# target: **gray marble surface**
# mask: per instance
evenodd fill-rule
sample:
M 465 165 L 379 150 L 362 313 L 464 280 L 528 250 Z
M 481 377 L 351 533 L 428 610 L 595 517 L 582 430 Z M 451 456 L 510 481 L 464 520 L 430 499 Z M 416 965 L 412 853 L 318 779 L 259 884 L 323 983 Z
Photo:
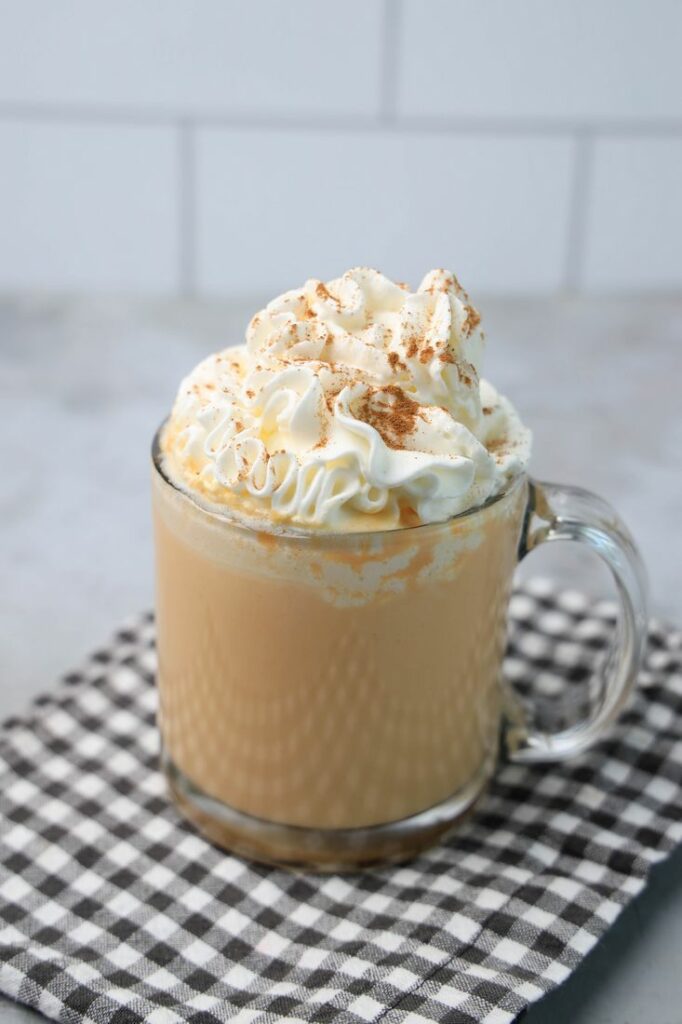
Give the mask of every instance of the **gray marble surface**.
M 0 392 L 4 422 L 0 482 L 1 575 L 0 582 L 0 716 L 17 710 L 109 635 L 120 620 L 152 602 L 151 537 L 148 503 L 148 450 L 152 432 L 169 407 L 179 378 L 206 352 L 239 340 L 254 303 L 234 304 L 91 299 L 16 298 L 0 297 Z M 682 298 L 654 300 L 482 300 L 489 340 L 486 374 L 512 398 L 535 433 L 533 468 L 536 477 L 579 484 L 599 492 L 618 508 L 638 540 L 650 573 L 652 610 L 665 618 L 682 621 L 682 591 L 679 586 L 682 512 Z M 527 1024 L 681 1024 L 682 1008 L 682 852 L 654 870 L 650 884 L 567 983 L 528 1012 Z M 608 579 L 591 558 L 568 549 L 533 554 L 522 571 L 554 573 L 597 594 L 608 590 Z M 0 1000 L 0 1022 L 36 1019 L 32 1012 Z

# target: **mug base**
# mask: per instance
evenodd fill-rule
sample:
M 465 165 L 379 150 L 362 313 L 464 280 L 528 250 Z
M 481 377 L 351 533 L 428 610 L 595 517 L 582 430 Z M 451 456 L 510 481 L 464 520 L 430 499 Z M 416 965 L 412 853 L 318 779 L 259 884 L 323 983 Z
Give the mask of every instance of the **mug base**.
M 235 809 L 201 791 L 174 763 L 164 750 L 160 759 L 172 799 L 179 810 L 212 843 L 234 854 L 262 863 L 293 869 L 304 869 L 331 873 L 352 871 L 375 865 L 404 862 L 453 832 L 469 815 L 486 788 L 497 760 L 493 754 L 467 784 L 446 800 L 405 819 L 361 828 L 326 829 L 288 825 L 264 820 Z

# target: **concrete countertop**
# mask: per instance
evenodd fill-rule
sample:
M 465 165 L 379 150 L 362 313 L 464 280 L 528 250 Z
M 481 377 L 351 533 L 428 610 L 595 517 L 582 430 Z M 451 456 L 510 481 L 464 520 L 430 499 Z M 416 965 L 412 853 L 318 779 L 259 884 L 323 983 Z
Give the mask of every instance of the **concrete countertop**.
M 120 620 L 152 603 L 151 535 L 148 506 L 148 450 L 153 431 L 168 409 L 180 378 L 205 353 L 241 339 L 248 316 L 259 304 L 40 298 L 0 298 L 0 388 L 4 418 L 3 470 L 0 476 L 0 524 L 4 564 L 0 586 L 0 718 L 18 710 L 110 635 Z M 514 402 L 535 435 L 533 470 L 536 477 L 578 484 L 597 491 L 615 505 L 637 538 L 649 570 L 653 612 L 665 618 L 682 622 L 680 575 L 682 501 L 682 298 L 661 300 L 482 300 L 489 342 L 485 372 Z M 682 946 L 682 851 L 654 870 L 649 888 L 634 902 L 567 984 L 528 1011 L 526 1024 L 678 1024 L 682 1018 L 682 980 L 679 957 Z M 563 580 L 598 594 L 609 588 L 607 575 L 589 557 L 568 549 L 534 554 L 521 572 L 560 573 Z M 0 1000 L 0 1021 L 17 1024 L 38 1018 L 34 1012 Z

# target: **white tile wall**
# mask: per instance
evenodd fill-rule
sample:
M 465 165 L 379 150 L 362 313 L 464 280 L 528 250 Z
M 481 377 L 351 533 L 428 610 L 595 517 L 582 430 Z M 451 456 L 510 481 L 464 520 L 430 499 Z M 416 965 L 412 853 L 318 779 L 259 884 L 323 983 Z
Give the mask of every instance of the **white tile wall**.
M 682 44 L 682 4 L 677 0 L 572 0 L 568 3 L 527 0 L 406 0 L 398 38 L 402 73 L 398 81 L 398 109 L 405 114 L 467 118 L 578 120 L 593 123 L 603 120 L 682 119 L 682 93 L 680 71 L 680 48 Z
M 0 11 L 4 11 L 0 67 L 0 98 L 9 102 L 58 105 L 75 104 L 144 112 L 162 111 L 187 115 L 313 112 L 317 113 L 372 114 L 378 111 L 380 78 L 379 55 L 383 8 L 380 0 L 344 0 L 342 16 L 330 6 L 326 14 L 319 0 L 161 0 L 59 0 L 2 0 Z
M 464 282 L 475 282 L 477 288 L 511 292 L 560 288 L 564 271 L 564 246 L 569 210 L 572 146 L 569 140 L 528 138 L 497 139 L 420 133 L 292 132 L 207 129 L 199 135 L 197 167 L 198 217 L 198 283 L 201 290 L 248 292 L 257 282 L 260 289 L 275 293 L 311 276 L 333 278 L 349 266 L 368 263 L 401 280 L 417 282 L 430 266 L 453 265 Z
M 0 282 L 4 288 L 32 288 L 171 291 L 179 286 L 179 244 L 177 219 L 178 179 L 175 136 L 170 128 L 0 122 Z
M 452 264 L 473 291 L 550 292 L 568 289 L 682 289 L 680 182 L 682 178 L 682 4 L 675 0 L 574 0 L 569 5 L 523 0 L 348 0 L 340 7 L 329 0 L 70 0 L 0 0 L 0 288 L 222 291 L 234 295 L 272 291 L 312 274 L 333 275 L 352 262 L 372 263 L 415 282 L 427 266 Z
M 595 290 L 612 290 L 638 288 L 678 289 L 682 280 L 682 137 L 661 139 L 607 139 L 595 143 L 590 191 L 587 198 L 589 213 L 585 250 L 583 281 L 585 287 Z

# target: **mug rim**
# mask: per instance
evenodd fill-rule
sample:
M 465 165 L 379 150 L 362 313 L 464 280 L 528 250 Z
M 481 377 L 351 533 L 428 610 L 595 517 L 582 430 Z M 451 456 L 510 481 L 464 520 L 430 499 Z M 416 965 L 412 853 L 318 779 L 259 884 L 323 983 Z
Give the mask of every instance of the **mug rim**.
M 524 481 L 528 479 L 528 473 L 524 470 L 512 476 L 503 489 L 491 496 L 483 503 L 451 516 L 447 519 L 410 526 L 399 526 L 376 530 L 342 531 L 331 531 L 298 527 L 279 530 L 260 529 L 255 519 L 253 524 L 241 520 L 233 513 L 221 511 L 220 506 L 202 502 L 200 496 L 172 480 L 164 467 L 160 440 L 162 432 L 170 417 L 165 417 L 154 433 L 151 448 L 152 465 L 161 480 L 201 512 L 232 527 L 253 534 L 267 533 L 274 538 L 290 541 L 334 540 L 339 541 L 350 538 L 361 540 L 437 529 L 481 514 L 507 497 Z

